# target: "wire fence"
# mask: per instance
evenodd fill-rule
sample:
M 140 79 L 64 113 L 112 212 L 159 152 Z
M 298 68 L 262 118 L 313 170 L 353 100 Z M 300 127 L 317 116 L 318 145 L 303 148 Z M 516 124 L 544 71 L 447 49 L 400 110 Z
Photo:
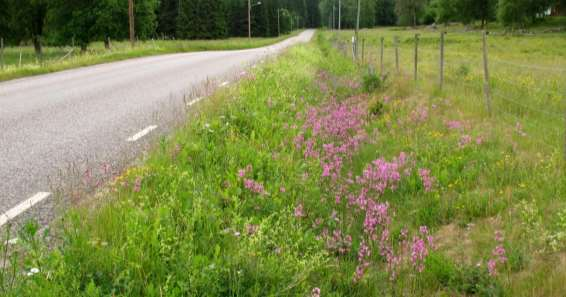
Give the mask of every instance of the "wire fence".
M 490 50 L 505 52 L 509 45 L 499 42 L 492 42 L 487 31 L 480 36 L 470 36 L 470 41 L 481 43 L 481 49 L 476 52 L 453 50 L 446 42 L 449 37 L 442 32 L 431 42 L 431 36 L 426 36 L 426 43 L 420 43 L 420 33 L 400 41 L 399 36 L 389 37 L 373 36 L 361 44 L 367 44 L 371 47 L 368 51 L 362 47 L 362 52 L 366 52 L 365 57 L 352 57 L 359 62 L 366 63 L 366 59 L 378 64 L 375 68 L 382 72 L 408 76 L 409 68 L 415 81 L 415 86 L 432 80 L 440 90 L 447 87 L 452 87 L 459 90 L 472 92 L 484 98 L 483 103 L 488 116 L 497 120 L 501 119 L 503 123 L 520 134 L 527 134 L 521 129 L 529 129 L 528 140 L 540 147 L 552 152 L 562 151 L 563 158 L 566 163 L 566 66 L 530 63 L 529 57 L 519 57 L 523 62 L 513 61 L 490 54 Z M 345 54 L 352 55 L 356 51 L 350 51 L 347 43 L 341 41 L 338 46 Z M 530 81 L 522 82 L 516 77 L 525 72 Z M 474 68 L 474 73 L 466 67 Z

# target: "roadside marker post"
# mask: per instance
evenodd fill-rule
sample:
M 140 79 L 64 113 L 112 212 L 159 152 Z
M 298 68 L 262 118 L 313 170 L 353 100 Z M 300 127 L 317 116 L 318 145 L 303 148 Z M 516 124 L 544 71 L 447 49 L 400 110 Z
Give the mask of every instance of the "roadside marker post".
M 419 33 L 415 34 L 415 40 L 414 59 L 414 78 L 415 84 L 418 80 L 418 51 L 419 37 Z
M 0 38 L 0 69 L 4 70 L 4 39 L 2 38 Z
M 490 80 L 488 64 L 488 52 L 487 37 L 489 33 L 485 30 L 483 33 L 483 57 L 484 79 L 484 94 L 486 102 L 486 107 L 489 115 L 490 117 L 492 113 L 491 98 L 491 93 Z
M 398 74 L 400 73 L 399 56 L 399 37 L 395 36 L 394 38 L 395 50 L 395 56 L 396 70 Z
M 442 31 L 440 34 L 440 66 L 439 83 L 439 87 L 441 91 L 443 89 L 444 79 L 444 66 L 445 60 L 444 62 L 445 48 L 444 50 L 445 42 L 445 36 L 446 32 Z
M 381 37 L 381 41 L 380 56 L 380 75 L 383 76 L 384 70 L 384 37 Z

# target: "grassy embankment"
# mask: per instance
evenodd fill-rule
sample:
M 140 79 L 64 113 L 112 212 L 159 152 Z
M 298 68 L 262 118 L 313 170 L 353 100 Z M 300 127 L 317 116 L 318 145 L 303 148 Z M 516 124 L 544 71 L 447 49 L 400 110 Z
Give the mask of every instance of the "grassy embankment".
M 232 50 L 256 48 L 273 44 L 297 34 L 296 32 L 289 35 L 273 38 L 233 38 L 222 40 L 155 40 L 141 41 L 136 44 L 135 48 L 131 48 L 130 43 L 125 41 L 113 42 L 110 50 L 105 49 L 102 42 L 92 43 L 86 53 L 81 53 L 79 48 L 65 47 L 44 47 L 44 51 L 40 62 L 32 46 L 18 47 L 6 47 L 4 55 L 5 70 L 0 70 L 0 81 L 28 76 L 48 73 L 80 67 L 152 55 L 213 50 Z M 22 58 L 20 63 L 20 52 Z
M 234 88 L 218 92 L 189 115 L 189 122 L 170 140 L 163 142 L 142 167 L 133 168 L 116 180 L 108 200 L 96 209 L 74 209 L 52 233 L 57 247 L 49 252 L 39 238 L 23 235 L 18 247 L 28 256 L 14 263 L 17 279 L 7 296 L 319 296 L 350 296 L 448 296 L 474 294 L 481 296 L 561 296 L 565 277 L 566 219 L 565 186 L 560 147 L 538 145 L 539 141 L 550 141 L 527 124 L 531 122 L 550 128 L 555 122 L 520 109 L 506 109 L 501 105 L 492 118 L 485 114 L 475 63 L 449 66 L 445 91 L 437 91 L 433 80 L 422 80 L 416 89 L 408 76 L 390 74 L 384 84 L 366 75 L 366 67 L 357 67 L 330 46 L 330 33 L 320 33 L 315 43 L 294 48 L 282 58 L 259 69 Z M 546 111 L 556 112 L 560 103 L 530 92 L 529 86 L 509 88 L 509 96 Z M 523 119 L 520 126 L 507 124 L 503 119 L 503 111 Z M 466 49 L 477 46 L 463 41 L 448 44 Z M 539 75 L 535 83 L 549 83 L 550 77 Z M 11 274 L 3 274 L 3 286 L 11 283 Z M 525 41 L 512 38 L 499 41 L 511 44 Z M 432 61 L 423 71 L 436 69 Z M 385 32 L 363 32 L 374 37 Z M 542 63 L 551 57 L 539 54 Z M 411 45 L 404 41 L 405 53 Z M 31 272 L 23 276 L 18 269 Z M 27 234 L 34 233 L 30 224 Z

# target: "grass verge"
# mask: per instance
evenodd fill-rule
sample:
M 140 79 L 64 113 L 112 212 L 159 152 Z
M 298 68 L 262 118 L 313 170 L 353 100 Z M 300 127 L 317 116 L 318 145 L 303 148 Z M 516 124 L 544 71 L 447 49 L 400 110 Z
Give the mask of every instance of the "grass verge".
M 320 32 L 312 44 L 292 48 L 287 54 L 252 73 L 236 87 L 219 92 L 201 104 L 185 126 L 169 140 L 164 140 L 143 166 L 133 168 L 114 182 L 108 201 L 95 209 L 73 209 L 50 235 L 55 247 L 50 248 L 31 222 L 22 233 L 18 252 L 10 253 L 15 273 L 3 272 L 0 283 L 8 296 L 374 296 L 377 292 L 384 296 L 559 296 L 566 271 L 556 261 L 564 261 L 566 205 L 562 199 L 566 184 L 556 156 L 534 156 L 521 130 L 507 128 L 467 105 L 470 98 L 455 93 L 428 93 L 426 88 L 414 89 L 409 78 L 400 76 L 384 81 L 355 65 L 331 46 L 332 36 Z
M 5 49 L 4 56 L 5 69 L 0 70 L 0 81 L 54 72 L 87 66 L 153 55 L 201 51 L 235 50 L 256 48 L 270 45 L 284 40 L 299 33 L 295 32 L 291 34 L 272 38 L 233 38 L 222 40 L 161 40 L 139 41 L 133 49 L 128 42 L 114 42 L 110 50 L 105 49 L 102 42 L 93 43 L 86 53 L 81 53 L 78 48 L 64 47 L 45 47 L 41 60 L 36 56 L 33 47 L 9 47 Z

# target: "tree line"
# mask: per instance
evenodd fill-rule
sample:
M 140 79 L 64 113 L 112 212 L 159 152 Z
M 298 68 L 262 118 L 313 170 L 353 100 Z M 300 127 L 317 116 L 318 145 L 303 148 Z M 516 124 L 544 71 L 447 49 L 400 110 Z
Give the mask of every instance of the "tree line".
M 85 51 L 92 41 L 105 41 L 106 46 L 110 47 L 110 40 L 124 40 L 129 36 L 128 0 L 0 0 L 0 36 L 9 44 L 32 43 L 38 55 L 42 53 L 42 45 L 79 45 Z M 172 39 L 216 39 L 234 36 L 248 36 L 248 0 L 134 0 L 135 30 L 137 39 L 163 38 Z M 318 0 L 252 0 L 252 36 L 257 37 L 268 37 L 287 33 L 297 27 L 319 27 L 319 15 Z
M 487 22 L 496 21 L 507 27 L 524 28 L 541 21 L 552 7 L 560 7 L 566 11 L 566 0 L 360 0 L 360 27 L 370 27 L 388 25 L 410 25 L 414 26 L 425 24 L 457 22 L 467 24 L 478 23 L 483 27 Z M 320 0 L 320 7 L 322 24 L 328 27 L 338 27 L 338 7 L 341 3 L 341 28 L 355 28 L 357 12 L 357 0 Z

